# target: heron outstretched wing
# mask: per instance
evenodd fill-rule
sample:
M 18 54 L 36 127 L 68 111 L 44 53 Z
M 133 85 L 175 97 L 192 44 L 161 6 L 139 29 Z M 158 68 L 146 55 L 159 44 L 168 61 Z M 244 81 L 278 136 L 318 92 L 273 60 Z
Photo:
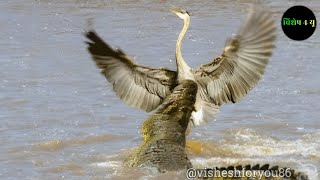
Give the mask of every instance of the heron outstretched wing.
M 254 6 L 250 8 L 250 12 L 245 22 L 236 35 L 227 42 L 222 55 L 214 59 L 211 63 L 201 66 L 196 70 L 194 71 L 194 75 L 199 84 L 206 89 L 213 103 L 219 105 L 230 101 L 235 103 L 257 84 L 267 65 L 275 45 L 276 33 L 275 23 L 271 13 L 263 7 Z
M 135 64 L 125 53 L 120 50 L 112 48 L 107 44 L 93 31 L 88 31 L 85 36 L 90 40 L 87 42 L 88 46 L 88 50 L 91 54 L 93 59 L 98 67 L 102 69 L 102 73 L 113 86 L 113 89 L 118 96 L 129 105 L 142 109 L 148 112 L 154 110 L 171 92 L 175 85 L 177 75 L 175 71 L 164 69 L 153 69 Z

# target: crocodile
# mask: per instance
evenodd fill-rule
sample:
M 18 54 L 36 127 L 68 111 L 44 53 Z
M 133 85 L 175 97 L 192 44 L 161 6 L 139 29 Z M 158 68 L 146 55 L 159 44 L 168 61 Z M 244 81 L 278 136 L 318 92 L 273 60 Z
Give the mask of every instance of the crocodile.
M 194 104 L 196 99 L 197 89 L 196 83 L 190 80 L 182 80 L 179 84 L 173 91 L 173 93 L 164 100 L 163 104 L 158 107 L 155 112 L 144 121 L 142 128 L 142 133 L 143 139 L 142 143 L 136 151 L 126 160 L 125 164 L 132 167 L 146 167 L 154 169 L 158 172 L 163 173 L 169 171 L 193 170 L 191 162 L 186 153 L 186 133 L 190 119 L 191 114 L 194 109 Z M 290 176 L 282 177 L 267 177 L 265 176 L 261 179 L 278 180 L 308 180 L 308 176 L 303 173 L 294 171 L 293 169 L 276 166 L 269 167 L 269 163 L 262 166 L 258 164 L 253 166 L 249 165 L 243 165 L 224 167 L 216 167 L 212 169 L 206 169 L 204 174 L 200 177 L 208 180 L 210 176 L 205 176 L 205 174 L 209 175 L 215 171 L 243 170 L 243 172 L 254 171 L 279 173 L 282 171 L 290 173 Z M 238 177 L 235 173 L 235 177 L 230 178 L 220 178 L 216 177 L 211 179 L 220 180 L 226 180 L 230 179 L 235 180 L 248 180 L 251 178 Z
M 260 166 L 260 164 L 253 165 L 255 166 L 247 165 L 244 166 L 240 165 L 236 166 L 220 167 L 221 168 L 215 167 L 211 169 L 194 169 L 192 168 L 187 170 L 187 177 L 192 174 L 192 178 L 189 177 L 189 179 L 193 179 L 195 176 L 199 179 L 205 179 L 210 180 L 208 179 L 219 180 L 309 180 L 308 176 L 302 172 L 295 171 L 295 170 L 287 167 L 271 166 L 267 164 Z M 192 171 L 191 173 L 190 175 L 190 171 Z
M 145 120 L 142 128 L 143 140 L 142 144 L 130 159 L 129 165 L 133 167 L 151 167 L 156 168 L 159 172 L 174 171 L 190 168 L 192 167 L 191 163 L 186 153 L 185 147 L 186 143 L 186 132 L 191 114 L 194 109 L 194 104 L 196 99 L 197 89 L 197 84 L 190 80 L 183 80 L 173 91 L 171 95 L 167 97 L 163 103 L 156 109 L 155 113 Z

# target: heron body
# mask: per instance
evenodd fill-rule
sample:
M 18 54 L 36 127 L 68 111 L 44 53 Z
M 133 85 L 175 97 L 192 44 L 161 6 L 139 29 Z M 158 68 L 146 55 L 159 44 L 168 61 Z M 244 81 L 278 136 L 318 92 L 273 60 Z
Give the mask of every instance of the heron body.
M 192 80 L 197 84 L 198 90 L 194 107 L 194 111 L 191 118 L 194 125 L 198 125 L 212 117 L 217 113 L 221 105 L 228 102 L 237 102 L 251 90 L 257 83 L 263 74 L 273 50 L 276 36 L 276 31 L 275 24 L 270 12 L 265 7 L 256 6 L 252 6 L 245 22 L 240 28 L 237 34 L 228 40 L 222 54 L 214 59 L 209 63 L 201 66 L 194 70 L 189 67 L 182 57 L 181 48 L 182 41 L 188 29 L 190 22 L 190 17 L 188 12 L 182 9 L 173 9 L 172 11 L 180 17 L 184 21 L 184 25 L 179 35 L 176 46 L 176 57 L 177 71 L 172 71 L 164 68 L 156 69 L 142 66 L 134 63 L 132 59 L 119 49 L 113 49 L 107 44 L 93 31 L 87 32 L 86 37 L 91 41 L 87 42 L 89 51 L 97 66 L 102 69 L 102 73 L 113 86 L 113 89 L 118 96 L 129 105 L 142 109 L 148 112 L 157 108 L 163 101 L 182 80 Z

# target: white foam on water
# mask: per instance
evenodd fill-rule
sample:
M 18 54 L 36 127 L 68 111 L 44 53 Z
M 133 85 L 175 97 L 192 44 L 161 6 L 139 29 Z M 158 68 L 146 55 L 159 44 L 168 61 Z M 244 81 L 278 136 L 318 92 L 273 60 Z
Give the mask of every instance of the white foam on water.
M 246 129 L 244 130 L 240 130 L 234 134 L 234 141 L 222 145 L 223 147 L 234 150 L 238 154 L 247 157 L 264 156 L 268 155 L 268 156 L 301 155 L 307 157 L 311 155 L 320 154 L 320 133 L 307 134 L 302 136 L 301 139 L 293 140 L 282 140 L 267 136 L 260 135 L 252 129 Z
M 318 168 L 320 164 L 320 132 L 316 132 L 308 134 L 302 135 L 301 138 L 294 140 L 284 140 L 262 135 L 252 129 L 241 129 L 230 133 L 235 138 L 228 138 L 228 141 L 224 139 L 220 140 L 221 144 L 219 148 L 222 151 L 226 150 L 232 152 L 232 155 L 224 155 L 216 157 L 203 158 L 196 158 L 192 159 L 192 162 L 195 167 L 206 167 L 211 168 L 219 166 L 237 165 L 240 164 L 245 165 L 249 164 L 253 165 L 257 164 L 261 165 L 267 163 L 272 166 L 277 165 L 281 167 L 290 167 L 305 173 L 313 180 L 318 180 L 319 174 Z M 220 153 L 218 151 L 215 155 Z
M 110 161 L 106 162 L 103 162 L 91 164 L 91 166 L 103 167 L 110 168 L 119 168 L 121 166 L 121 162 L 119 161 Z
M 306 173 L 308 176 L 310 180 L 319 180 L 319 178 L 320 174 L 318 169 L 315 165 L 311 164 L 301 164 L 300 169 L 301 171 Z

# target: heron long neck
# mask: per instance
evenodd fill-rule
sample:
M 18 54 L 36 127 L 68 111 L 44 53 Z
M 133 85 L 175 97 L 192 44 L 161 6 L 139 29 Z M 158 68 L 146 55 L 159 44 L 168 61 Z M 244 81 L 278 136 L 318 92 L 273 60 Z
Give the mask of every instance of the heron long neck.
M 176 59 L 178 75 L 178 79 L 192 79 L 194 78 L 190 77 L 191 75 L 190 68 L 183 59 L 182 57 L 181 50 L 181 44 L 184 37 L 188 29 L 190 21 L 190 19 L 188 16 L 185 20 L 184 18 L 184 25 L 182 30 L 179 35 L 176 46 Z

